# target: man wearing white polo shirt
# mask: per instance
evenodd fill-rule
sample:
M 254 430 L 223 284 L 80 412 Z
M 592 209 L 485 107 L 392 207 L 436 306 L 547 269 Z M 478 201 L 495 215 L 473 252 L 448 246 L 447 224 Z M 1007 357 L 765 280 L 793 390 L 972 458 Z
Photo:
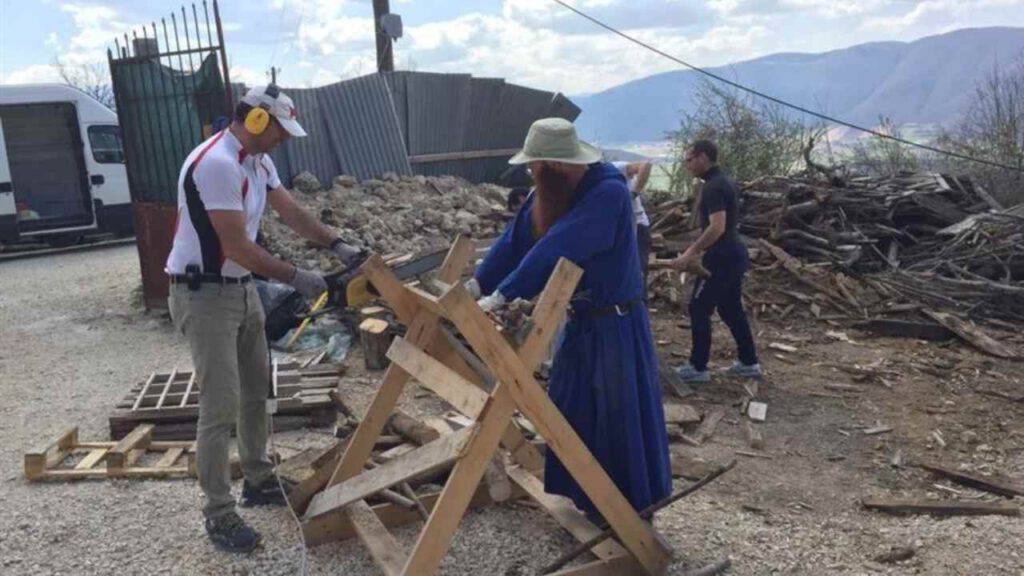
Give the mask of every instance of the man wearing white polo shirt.
M 178 215 L 172 249 L 165 267 L 171 279 L 169 306 L 175 325 L 188 339 L 201 393 L 197 438 L 197 462 L 199 482 L 205 496 L 204 515 L 207 534 L 217 547 L 236 552 L 249 552 L 259 544 L 261 536 L 238 516 L 231 492 L 228 453 L 231 431 L 237 427 L 238 451 L 245 478 L 242 495 L 242 505 L 287 505 L 266 452 L 267 434 L 266 401 L 269 389 L 269 367 L 262 306 L 251 278 L 251 272 L 289 284 L 311 300 L 328 289 L 322 276 L 273 257 L 255 242 L 264 209 L 268 202 L 287 225 L 311 242 L 332 250 L 345 265 L 351 263 L 360 251 L 343 243 L 313 215 L 300 207 L 281 183 L 269 152 L 289 138 L 305 136 L 292 100 L 272 85 L 252 88 L 237 106 L 232 124 L 195 148 L 185 161 L 179 177 Z

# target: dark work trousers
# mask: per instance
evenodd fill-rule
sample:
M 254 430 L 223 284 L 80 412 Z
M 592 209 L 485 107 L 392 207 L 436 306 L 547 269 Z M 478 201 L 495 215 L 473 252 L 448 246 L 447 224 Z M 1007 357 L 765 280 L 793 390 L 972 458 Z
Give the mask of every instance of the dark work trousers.
M 716 246 L 703 257 L 703 264 L 711 274 L 710 279 L 697 278 L 689 307 L 692 332 L 692 346 L 690 363 L 698 371 L 706 370 L 709 362 L 712 336 L 711 316 L 715 309 L 729 328 L 737 345 L 739 360 L 748 365 L 758 363 L 753 337 L 742 303 L 742 280 L 749 263 L 747 248 L 739 242 L 724 246 Z
M 652 242 L 650 226 L 640 225 L 638 223 L 636 232 L 638 252 L 643 280 L 643 297 L 646 301 L 647 295 L 647 287 L 649 263 L 649 256 Z

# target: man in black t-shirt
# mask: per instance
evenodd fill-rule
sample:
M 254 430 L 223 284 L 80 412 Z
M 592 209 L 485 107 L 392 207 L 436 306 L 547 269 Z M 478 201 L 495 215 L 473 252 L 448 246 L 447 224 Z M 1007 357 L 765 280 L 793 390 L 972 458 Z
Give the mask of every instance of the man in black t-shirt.
M 704 182 L 694 208 L 698 212 L 702 234 L 683 254 L 672 262 L 672 266 L 681 270 L 693 269 L 698 261 L 710 272 L 710 277 L 696 279 L 689 309 L 691 318 L 692 346 L 690 361 L 676 370 L 686 382 L 702 383 L 711 379 L 708 367 L 711 343 L 711 315 L 716 310 L 729 328 L 737 344 L 739 360 L 725 372 L 729 375 L 760 378 L 762 374 L 748 321 L 742 306 L 742 280 L 749 263 L 748 253 L 738 234 L 739 206 L 739 191 L 737 186 L 717 165 L 717 148 L 710 140 L 697 140 L 687 151 L 685 158 L 687 170 Z

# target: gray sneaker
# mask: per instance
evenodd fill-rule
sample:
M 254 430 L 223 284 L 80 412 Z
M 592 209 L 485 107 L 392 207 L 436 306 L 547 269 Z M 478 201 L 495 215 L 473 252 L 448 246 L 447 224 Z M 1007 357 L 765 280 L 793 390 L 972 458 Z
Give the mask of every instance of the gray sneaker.
M 710 381 L 710 373 L 708 370 L 700 371 L 696 370 L 689 362 L 676 368 L 676 371 L 683 381 L 689 383 L 706 383 Z
M 747 378 L 763 378 L 763 372 L 759 363 L 748 365 L 738 361 L 724 371 L 724 373 L 728 376 Z

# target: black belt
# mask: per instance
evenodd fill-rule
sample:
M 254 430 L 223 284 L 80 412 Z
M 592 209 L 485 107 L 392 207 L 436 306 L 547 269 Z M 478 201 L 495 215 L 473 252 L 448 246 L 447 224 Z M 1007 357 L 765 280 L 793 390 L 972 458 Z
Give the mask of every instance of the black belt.
M 228 285 L 242 285 L 246 284 L 252 280 L 252 275 L 247 275 L 240 277 L 230 277 L 217 274 L 203 274 L 194 275 L 182 274 L 169 274 L 170 284 L 187 284 L 191 281 L 195 282 Z
M 620 316 L 627 316 L 636 305 L 643 303 L 643 298 L 637 298 L 632 300 L 607 306 L 592 308 L 579 311 L 572 307 L 568 308 L 571 316 L 584 318 L 594 318 L 606 316 L 614 314 Z

